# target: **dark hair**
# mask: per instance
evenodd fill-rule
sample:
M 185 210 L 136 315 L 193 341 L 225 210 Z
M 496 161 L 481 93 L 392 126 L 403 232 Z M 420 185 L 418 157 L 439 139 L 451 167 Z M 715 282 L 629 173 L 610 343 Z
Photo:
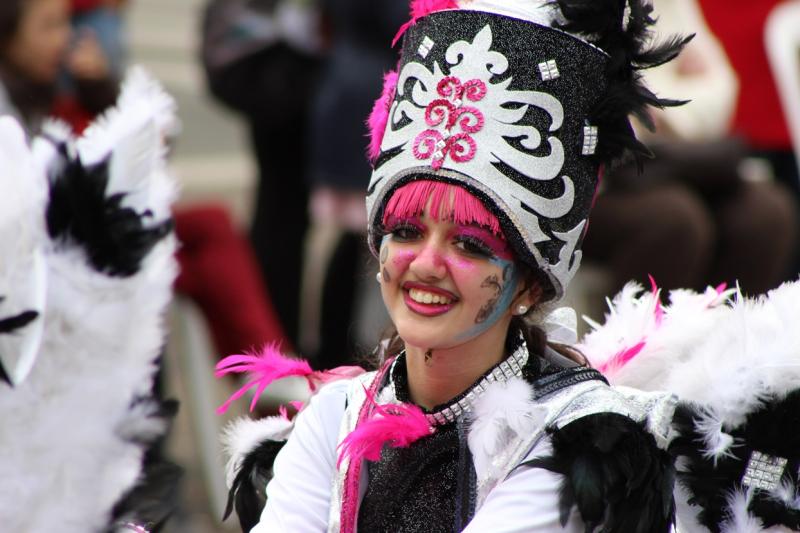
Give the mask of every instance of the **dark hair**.
M 21 21 L 25 5 L 30 0 L 2 0 L 0 3 L 0 55 L 4 54 L 6 48 L 17 32 Z

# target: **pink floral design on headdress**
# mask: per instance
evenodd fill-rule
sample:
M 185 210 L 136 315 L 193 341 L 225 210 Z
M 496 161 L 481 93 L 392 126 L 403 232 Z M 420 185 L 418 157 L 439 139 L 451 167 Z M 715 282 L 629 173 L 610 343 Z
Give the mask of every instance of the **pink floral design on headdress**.
M 486 96 L 487 88 L 483 80 L 473 79 L 462 84 L 461 80 L 454 76 L 446 76 L 437 83 L 437 92 L 442 98 L 435 99 L 426 106 L 424 117 L 427 125 L 433 127 L 444 125 L 444 132 L 430 128 L 423 131 L 415 138 L 412 150 L 415 157 L 421 160 L 432 159 L 431 166 L 436 170 L 440 169 L 447 155 L 455 162 L 460 163 L 469 161 L 474 158 L 477 151 L 477 145 L 471 134 L 477 133 L 483 128 L 485 121 L 483 113 L 475 107 L 464 105 L 464 98 L 472 102 L 480 101 Z M 460 128 L 460 132 L 453 132 L 456 127 Z

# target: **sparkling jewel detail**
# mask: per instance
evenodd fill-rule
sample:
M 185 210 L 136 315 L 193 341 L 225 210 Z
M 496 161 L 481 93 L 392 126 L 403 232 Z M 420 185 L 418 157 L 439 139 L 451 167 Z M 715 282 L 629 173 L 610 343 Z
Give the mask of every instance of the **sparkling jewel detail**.
M 769 491 L 776 489 L 780 483 L 781 478 L 788 462 L 786 458 L 771 456 L 761 452 L 753 451 L 750 455 L 742 481 L 742 485 Z
M 517 314 L 520 315 L 524 315 L 528 310 L 529 309 L 528 306 L 523 305 L 519 305 L 517 308 Z
M 422 58 L 426 58 L 432 49 L 435 43 L 430 37 L 426 36 L 418 48 L 418 53 Z
M 548 81 L 556 79 L 560 76 L 560 74 L 555 60 L 547 60 L 549 61 L 542 62 L 538 64 L 538 69 L 539 69 L 542 81 Z
M 598 129 L 596 126 L 586 125 L 583 129 L 583 138 L 582 155 L 594 155 L 598 141 Z

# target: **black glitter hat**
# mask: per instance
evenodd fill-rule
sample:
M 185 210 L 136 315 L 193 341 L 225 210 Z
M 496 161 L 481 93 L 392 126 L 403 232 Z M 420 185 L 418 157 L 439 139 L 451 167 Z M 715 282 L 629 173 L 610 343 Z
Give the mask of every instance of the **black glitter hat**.
M 413 19 L 405 35 L 397 74 L 388 75 L 383 97 L 377 102 L 371 118 L 374 170 L 367 192 L 370 248 L 377 252 L 384 205 L 396 188 L 414 179 L 434 179 L 461 184 L 479 197 L 498 218 L 519 259 L 544 273 L 552 286 L 551 297 L 560 299 L 580 264 L 580 247 L 601 168 L 629 152 L 637 156 L 650 153 L 636 139 L 628 119 L 630 113 L 640 115 L 647 124 L 646 107 L 681 104 L 656 97 L 640 83 L 638 71 L 671 60 L 689 39 L 674 39 L 645 51 L 652 7 L 629 0 L 564 0 L 557 2 L 494 0 L 463 0 L 456 8 L 426 13 L 418 0 L 412 6 Z M 439 8 L 457 6 L 451 1 L 435 3 Z

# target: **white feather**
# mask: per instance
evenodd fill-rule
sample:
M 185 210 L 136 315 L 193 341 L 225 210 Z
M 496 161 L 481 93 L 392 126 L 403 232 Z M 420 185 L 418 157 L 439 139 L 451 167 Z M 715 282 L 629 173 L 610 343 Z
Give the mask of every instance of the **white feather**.
M 695 402 L 709 407 L 724 427 L 735 427 L 744 422 L 746 415 L 761 406 L 765 399 L 779 397 L 796 388 L 800 380 L 800 330 L 792 322 L 800 313 L 800 282 L 786 283 L 763 298 L 754 300 L 740 297 L 726 303 L 734 291 L 717 291 L 711 288 L 702 293 L 685 290 L 672 291 L 660 325 L 652 318 L 650 294 L 636 295 L 636 286 L 630 284 L 614 299 L 605 323 L 585 337 L 579 347 L 596 367 L 606 361 L 623 347 L 630 346 L 637 339 L 647 340 L 644 349 L 626 365 L 607 375 L 613 384 L 630 386 L 646 390 L 667 390 L 676 394 L 683 400 Z
M 701 409 L 695 421 L 695 429 L 702 435 L 703 441 L 703 455 L 708 459 L 712 459 L 715 465 L 718 461 L 724 457 L 734 457 L 731 449 L 734 444 L 734 440 L 732 436 L 724 431 L 722 422 L 717 414 L 712 409 Z
M 800 488 L 796 487 L 790 480 L 786 479 L 775 489 L 770 493 L 770 497 L 791 509 L 800 510 Z
M 171 134 L 177 122 L 175 101 L 162 89 L 159 83 L 141 68 L 132 68 L 126 77 L 117 105 L 94 122 L 76 142 L 81 161 L 86 165 L 93 165 L 111 156 L 107 194 L 124 193 L 123 205 L 130 207 L 141 213 L 148 209 L 157 223 L 169 217 L 169 207 L 177 197 L 175 181 L 169 178 L 165 162 L 166 140 Z
M 28 311 L 36 311 L 41 315 L 23 328 L 10 335 L 0 335 L 0 360 L 11 382 L 18 385 L 26 378 L 35 362 L 43 331 L 47 277 L 44 255 L 44 244 L 46 237 L 43 214 L 46 199 L 47 183 L 43 173 L 39 172 L 26 142 L 25 134 L 20 125 L 11 117 L 2 117 L 0 123 L 0 213 L 0 320 Z
M 257 420 L 246 417 L 239 418 L 229 423 L 223 430 L 222 441 L 225 453 L 228 458 L 226 466 L 226 479 L 228 487 L 230 487 L 246 455 L 253 451 L 258 445 L 265 441 L 281 441 L 287 439 L 293 428 L 293 422 L 281 416 L 273 416 Z
M 45 237 L 46 291 L 43 338 L 35 365 L 24 383 L 0 395 L 0 411 L 3 421 L 0 442 L 3 458 L 0 464 L 0 514 L 3 530 L 32 533 L 104 531 L 114 504 L 135 484 L 141 472 L 142 446 L 130 439 L 148 439 L 164 430 L 163 422 L 153 418 L 153 405 L 135 401 L 149 395 L 165 335 L 164 312 L 171 299 L 172 284 L 177 271 L 174 255 L 176 244 L 174 237 L 161 240 L 143 260 L 139 272 L 129 277 L 110 277 L 97 272 L 86 262 L 84 250 L 73 245 L 55 247 Z M 28 152 L 12 134 L 10 142 L 0 142 L 0 155 L 8 151 L 14 172 L 21 172 L 20 156 Z M 44 203 L 33 209 L 37 222 L 28 224 L 31 229 L 44 220 Z M 46 164 L 30 163 L 40 171 L 38 184 L 47 191 L 46 179 L 40 174 Z M 8 132 L 7 123 L 0 119 L 0 136 Z M 0 247 L 11 242 L 0 238 Z M 28 183 L 38 183 L 27 175 Z M 0 180 L 7 174 L 0 170 Z
M 733 490 L 727 499 L 727 506 L 729 517 L 721 526 L 721 533 L 758 533 L 765 530 L 760 520 L 749 512 L 748 507 L 753 496 L 751 491 L 746 492 L 738 490 Z
M 496 382 L 488 386 L 483 394 L 475 401 L 471 414 L 471 424 L 468 436 L 468 444 L 473 457 L 475 467 L 479 477 L 488 470 L 492 456 L 500 447 L 506 439 L 529 434 L 542 424 L 546 414 L 545 410 L 533 401 L 533 392 L 531 386 L 521 378 L 513 378 L 505 382 Z

